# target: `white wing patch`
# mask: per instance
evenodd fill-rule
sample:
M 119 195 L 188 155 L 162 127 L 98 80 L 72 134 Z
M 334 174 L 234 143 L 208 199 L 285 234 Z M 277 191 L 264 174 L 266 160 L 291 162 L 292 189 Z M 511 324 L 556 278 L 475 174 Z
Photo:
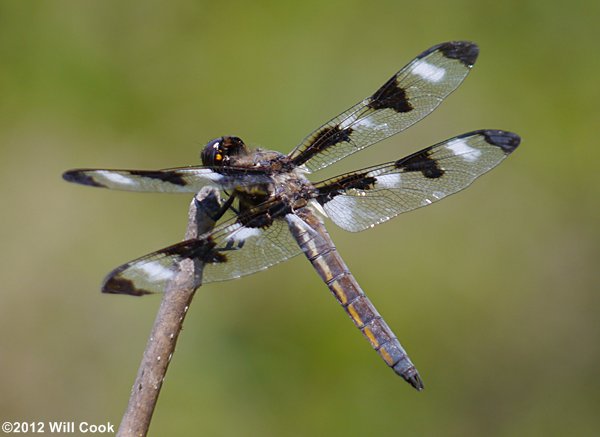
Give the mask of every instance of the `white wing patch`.
M 367 117 L 356 122 L 355 125 L 357 127 L 363 127 L 367 129 L 381 129 L 384 127 L 378 125 Z
M 211 170 L 206 169 L 200 169 L 205 171 L 197 173 L 200 175 L 213 182 L 217 182 L 222 179 L 223 179 L 223 175 L 220 174 Z
M 388 174 L 376 177 L 377 187 L 386 188 L 398 188 L 401 184 L 401 175 L 398 173 L 391 173 L 393 174 Z
M 109 171 L 105 171 L 99 170 L 101 171 L 97 171 L 97 176 L 106 180 L 112 183 L 119 185 L 134 186 L 138 184 L 137 181 L 132 178 L 127 177 L 117 173 Z
M 330 201 L 324 204 L 324 208 L 330 218 L 340 227 L 345 230 L 352 232 L 356 232 L 365 229 L 364 223 L 369 223 L 368 227 L 373 227 L 388 220 L 398 214 L 391 211 L 387 212 L 385 206 L 379 210 L 361 207 L 360 201 L 360 197 L 356 197 L 348 195 L 340 195 L 335 197 Z
M 447 143 L 446 147 L 451 151 L 457 156 L 461 156 L 465 161 L 472 162 L 477 161 L 481 155 L 482 151 L 472 147 L 467 144 L 467 142 L 462 139 L 455 139 Z
M 429 82 L 437 82 L 441 81 L 444 77 L 446 73 L 445 69 L 442 68 L 429 63 L 423 60 L 418 60 L 414 65 L 412 72 L 414 74 Z
M 168 268 L 162 265 L 158 261 L 148 262 L 140 265 L 136 267 L 141 270 L 147 277 L 149 281 L 163 281 L 171 279 L 173 276 L 174 272 Z
M 245 241 L 250 238 L 260 236 L 262 232 L 259 228 L 250 228 L 242 226 L 239 230 L 235 232 L 236 233 L 232 236 L 238 241 Z

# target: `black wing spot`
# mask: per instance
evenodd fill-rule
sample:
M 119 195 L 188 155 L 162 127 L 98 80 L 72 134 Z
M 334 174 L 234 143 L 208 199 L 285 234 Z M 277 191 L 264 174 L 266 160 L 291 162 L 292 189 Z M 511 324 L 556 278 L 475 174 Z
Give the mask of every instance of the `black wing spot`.
M 248 210 L 237 217 L 237 222 L 245 227 L 250 228 L 266 229 L 271 226 L 276 218 L 284 217 L 286 215 L 292 212 L 292 208 L 290 204 L 284 201 L 279 200 L 268 204 L 260 204 L 253 209 Z
M 186 180 L 179 174 L 175 173 L 171 171 L 155 171 L 137 170 L 133 170 L 128 173 L 136 176 L 147 177 L 145 178 L 155 179 L 175 185 L 184 186 L 188 184 Z
M 319 193 L 316 200 L 321 204 L 324 204 L 336 196 L 342 194 L 346 191 L 351 189 L 364 190 L 369 190 L 375 188 L 376 178 L 368 175 L 368 173 L 355 173 L 338 178 L 319 188 Z
M 133 281 L 123 278 L 116 276 L 111 276 L 105 283 L 102 288 L 102 293 L 115 294 L 125 294 L 135 296 L 141 296 L 149 294 L 153 292 L 135 287 Z
M 485 130 L 480 132 L 488 144 L 499 147 L 507 154 L 509 154 L 515 150 L 519 146 L 521 139 L 517 134 L 510 132 L 503 131 L 499 130 Z
M 232 238 L 228 240 L 227 240 L 224 247 L 219 249 L 221 251 L 226 251 L 237 250 L 242 249 L 245 243 L 245 240 L 236 240 Z
M 405 172 L 421 172 L 425 178 L 436 179 L 444 175 L 444 169 L 440 168 L 437 161 L 430 156 L 430 150 L 423 150 L 407 157 L 401 159 L 395 162 L 395 166 Z
M 227 262 L 226 256 L 221 254 L 215 249 L 216 244 L 211 236 L 203 238 L 185 241 L 163 249 L 159 253 L 166 256 L 174 256 L 183 259 L 196 259 L 206 264 Z
M 241 215 L 238 218 L 238 222 L 247 228 L 265 229 L 271 226 L 273 222 L 273 219 L 267 211 L 262 214 L 258 215 L 253 215 L 249 216 Z
M 407 97 L 406 91 L 398 86 L 396 76 L 393 76 L 371 96 L 371 101 L 366 105 L 371 108 L 377 110 L 389 108 L 399 113 L 404 113 L 412 111 L 414 109 Z
M 79 184 L 96 187 L 106 188 L 106 186 L 98 182 L 92 177 L 86 174 L 85 175 L 85 170 L 71 170 L 63 173 L 62 177 L 66 181 Z
M 468 67 L 472 67 L 477 59 L 479 53 L 479 49 L 477 45 L 471 42 L 465 41 L 459 41 L 457 42 L 449 42 L 440 44 L 438 48 L 447 58 L 459 60 L 463 64 Z
M 326 126 L 314 134 L 313 138 L 302 153 L 294 160 L 294 165 L 302 165 L 315 155 L 342 142 L 350 142 L 350 136 L 354 130 L 350 127 L 341 130 L 339 125 L 334 126 Z
M 462 63 L 469 68 L 473 66 L 479 54 L 479 49 L 476 44 L 468 41 L 457 41 L 453 42 L 447 42 L 436 45 L 425 51 L 418 56 L 417 59 L 421 59 L 436 51 L 441 52 L 446 58 L 459 60 Z

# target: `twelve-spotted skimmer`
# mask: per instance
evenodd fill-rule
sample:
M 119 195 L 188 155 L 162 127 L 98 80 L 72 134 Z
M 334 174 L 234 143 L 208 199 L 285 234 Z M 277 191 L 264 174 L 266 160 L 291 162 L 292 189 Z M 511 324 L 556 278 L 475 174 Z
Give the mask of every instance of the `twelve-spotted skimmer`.
M 261 270 L 303 252 L 352 320 L 387 364 L 415 388 L 423 389 L 422 380 L 397 338 L 365 295 L 337 251 L 320 217 L 326 216 L 343 229 L 354 232 L 370 228 L 401 213 L 431 204 L 470 185 L 476 178 L 496 166 L 520 144 L 517 134 L 499 130 L 479 130 L 463 134 L 399 159 L 315 183 L 309 181 L 306 176 L 358 151 L 406 129 L 433 111 L 465 78 L 478 56 L 478 47 L 470 42 L 459 41 L 439 44 L 422 53 L 368 97 L 314 131 L 288 155 L 261 149 L 249 150 L 240 138 L 229 136 L 220 137 L 208 143 L 200 154 L 203 165 L 154 171 L 134 170 L 75 169 L 63 174 L 65 180 L 85 185 L 131 191 L 196 193 L 205 185 L 217 186 L 223 194 L 223 205 L 216 218 L 223 222 L 202 236 L 170 246 L 120 266 L 108 275 L 103 285 L 102 292 L 137 295 L 164 291 L 177 272 L 181 261 L 191 259 L 204 263 L 202 282 L 206 283 L 237 278 Z

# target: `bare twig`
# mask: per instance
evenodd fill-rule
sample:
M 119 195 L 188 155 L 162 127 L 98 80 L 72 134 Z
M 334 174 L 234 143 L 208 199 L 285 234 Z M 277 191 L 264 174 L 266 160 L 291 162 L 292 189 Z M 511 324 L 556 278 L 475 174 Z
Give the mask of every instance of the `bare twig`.
M 131 393 L 128 405 L 116 436 L 146 436 L 167 369 L 175 348 L 178 336 L 181 330 L 186 313 L 196 290 L 201 284 L 202 271 L 203 265 L 198 261 L 185 261 L 180 264 L 180 272 L 171 283 L 166 291 L 157 314 Z M 185 239 L 191 239 L 211 230 L 214 226 L 213 213 L 219 209 L 219 195 L 216 189 L 207 187 L 197 194 L 191 203 L 189 210 L 189 218 Z

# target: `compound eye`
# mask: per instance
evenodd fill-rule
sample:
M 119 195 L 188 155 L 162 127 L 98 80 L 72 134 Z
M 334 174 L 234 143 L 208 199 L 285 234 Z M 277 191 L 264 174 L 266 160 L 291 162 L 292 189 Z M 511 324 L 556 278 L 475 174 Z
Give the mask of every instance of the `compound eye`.
M 220 165 L 222 164 L 224 159 L 224 155 L 222 147 L 223 141 L 222 137 L 211 141 L 206 145 L 201 154 L 201 158 L 203 165 L 209 166 Z

